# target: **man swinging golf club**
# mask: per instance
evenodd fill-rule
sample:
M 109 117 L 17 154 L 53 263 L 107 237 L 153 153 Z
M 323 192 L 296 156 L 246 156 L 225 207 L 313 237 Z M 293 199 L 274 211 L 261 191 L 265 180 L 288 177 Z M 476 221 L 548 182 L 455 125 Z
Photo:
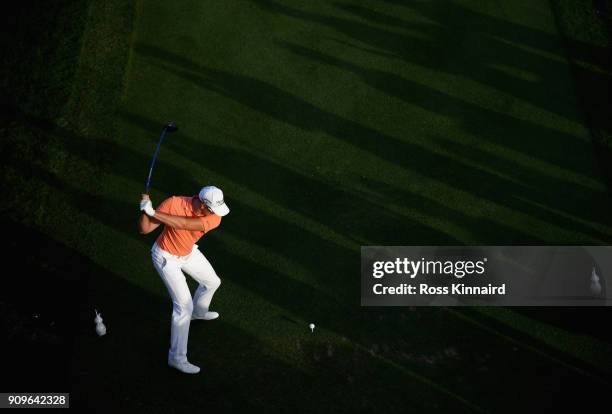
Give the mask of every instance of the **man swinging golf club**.
M 143 213 L 139 220 L 139 230 L 141 234 L 149 234 L 161 224 L 165 225 L 163 231 L 156 240 L 151 250 L 153 264 L 169 292 L 173 305 L 171 329 L 171 342 L 168 358 L 168 364 L 182 372 L 192 374 L 198 373 L 201 369 L 187 361 L 187 346 L 190 323 L 191 319 L 213 320 L 220 315 L 209 310 L 210 303 L 221 282 L 214 269 L 195 243 L 205 234 L 219 226 L 222 218 L 230 212 L 223 198 L 223 192 L 215 186 L 204 186 L 197 196 L 174 196 L 166 199 L 155 211 L 147 194 L 142 195 L 140 208 Z M 192 299 L 183 271 L 200 283 Z

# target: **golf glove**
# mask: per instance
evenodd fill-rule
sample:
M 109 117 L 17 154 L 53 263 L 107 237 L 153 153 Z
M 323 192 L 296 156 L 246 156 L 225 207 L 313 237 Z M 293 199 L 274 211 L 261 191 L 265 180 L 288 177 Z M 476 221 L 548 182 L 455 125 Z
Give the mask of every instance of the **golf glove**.
M 152 206 L 152 204 L 150 200 L 142 200 L 140 204 L 140 210 L 142 211 L 149 216 L 152 217 L 155 215 L 155 211 Z

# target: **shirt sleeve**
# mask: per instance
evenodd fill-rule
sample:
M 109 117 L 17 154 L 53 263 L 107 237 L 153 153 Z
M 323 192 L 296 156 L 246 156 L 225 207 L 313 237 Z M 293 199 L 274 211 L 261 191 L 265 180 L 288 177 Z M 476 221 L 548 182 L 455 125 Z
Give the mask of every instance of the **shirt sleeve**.
M 206 233 L 214 229 L 219 226 L 221 221 L 221 217 L 216 215 L 207 215 L 209 216 L 201 217 L 201 219 L 204 225 L 204 233 Z
M 167 214 L 171 214 L 170 211 L 173 200 L 174 197 L 170 197 L 162 202 L 157 208 L 156 210 L 163 213 Z

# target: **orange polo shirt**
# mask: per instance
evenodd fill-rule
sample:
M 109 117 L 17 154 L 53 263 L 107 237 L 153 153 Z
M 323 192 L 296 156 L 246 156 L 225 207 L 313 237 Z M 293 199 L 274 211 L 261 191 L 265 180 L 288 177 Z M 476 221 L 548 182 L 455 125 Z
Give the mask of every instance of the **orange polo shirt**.
M 164 229 L 158 237 L 156 241 L 159 247 L 173 255 L 182 256 L 188 255 L 192 250 L 194 245 L 202 236 L 220 225 L 221 217 L 215 214 L 210 214 L 206 216 L 200 216 L 195 213 L 193 209 L 192 202 L 193 197 L 179 196 L 174 196 L 167 199 L 158 206 L 157 211 L 172 215 L 187 217 L 197 217 L 201 219 L 204 224 L 204 231 L 192 231 L 175 229 L 164 224 Z

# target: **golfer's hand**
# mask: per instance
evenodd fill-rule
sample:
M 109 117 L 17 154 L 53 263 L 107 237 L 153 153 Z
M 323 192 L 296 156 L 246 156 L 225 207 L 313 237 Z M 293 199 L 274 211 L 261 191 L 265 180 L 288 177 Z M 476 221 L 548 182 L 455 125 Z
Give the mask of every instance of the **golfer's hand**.
M 140 210 L 143 211 L 146 204 L 146 201 L 150 200 L 150 196 L 147 194 L 141 194 Z
M 140 204 L 140 210 L 142 211 L 149 216 L 153 217 L 155 215 L 155 211 L 152 206 L 152 204 L 150 200 L 142 200 Z

